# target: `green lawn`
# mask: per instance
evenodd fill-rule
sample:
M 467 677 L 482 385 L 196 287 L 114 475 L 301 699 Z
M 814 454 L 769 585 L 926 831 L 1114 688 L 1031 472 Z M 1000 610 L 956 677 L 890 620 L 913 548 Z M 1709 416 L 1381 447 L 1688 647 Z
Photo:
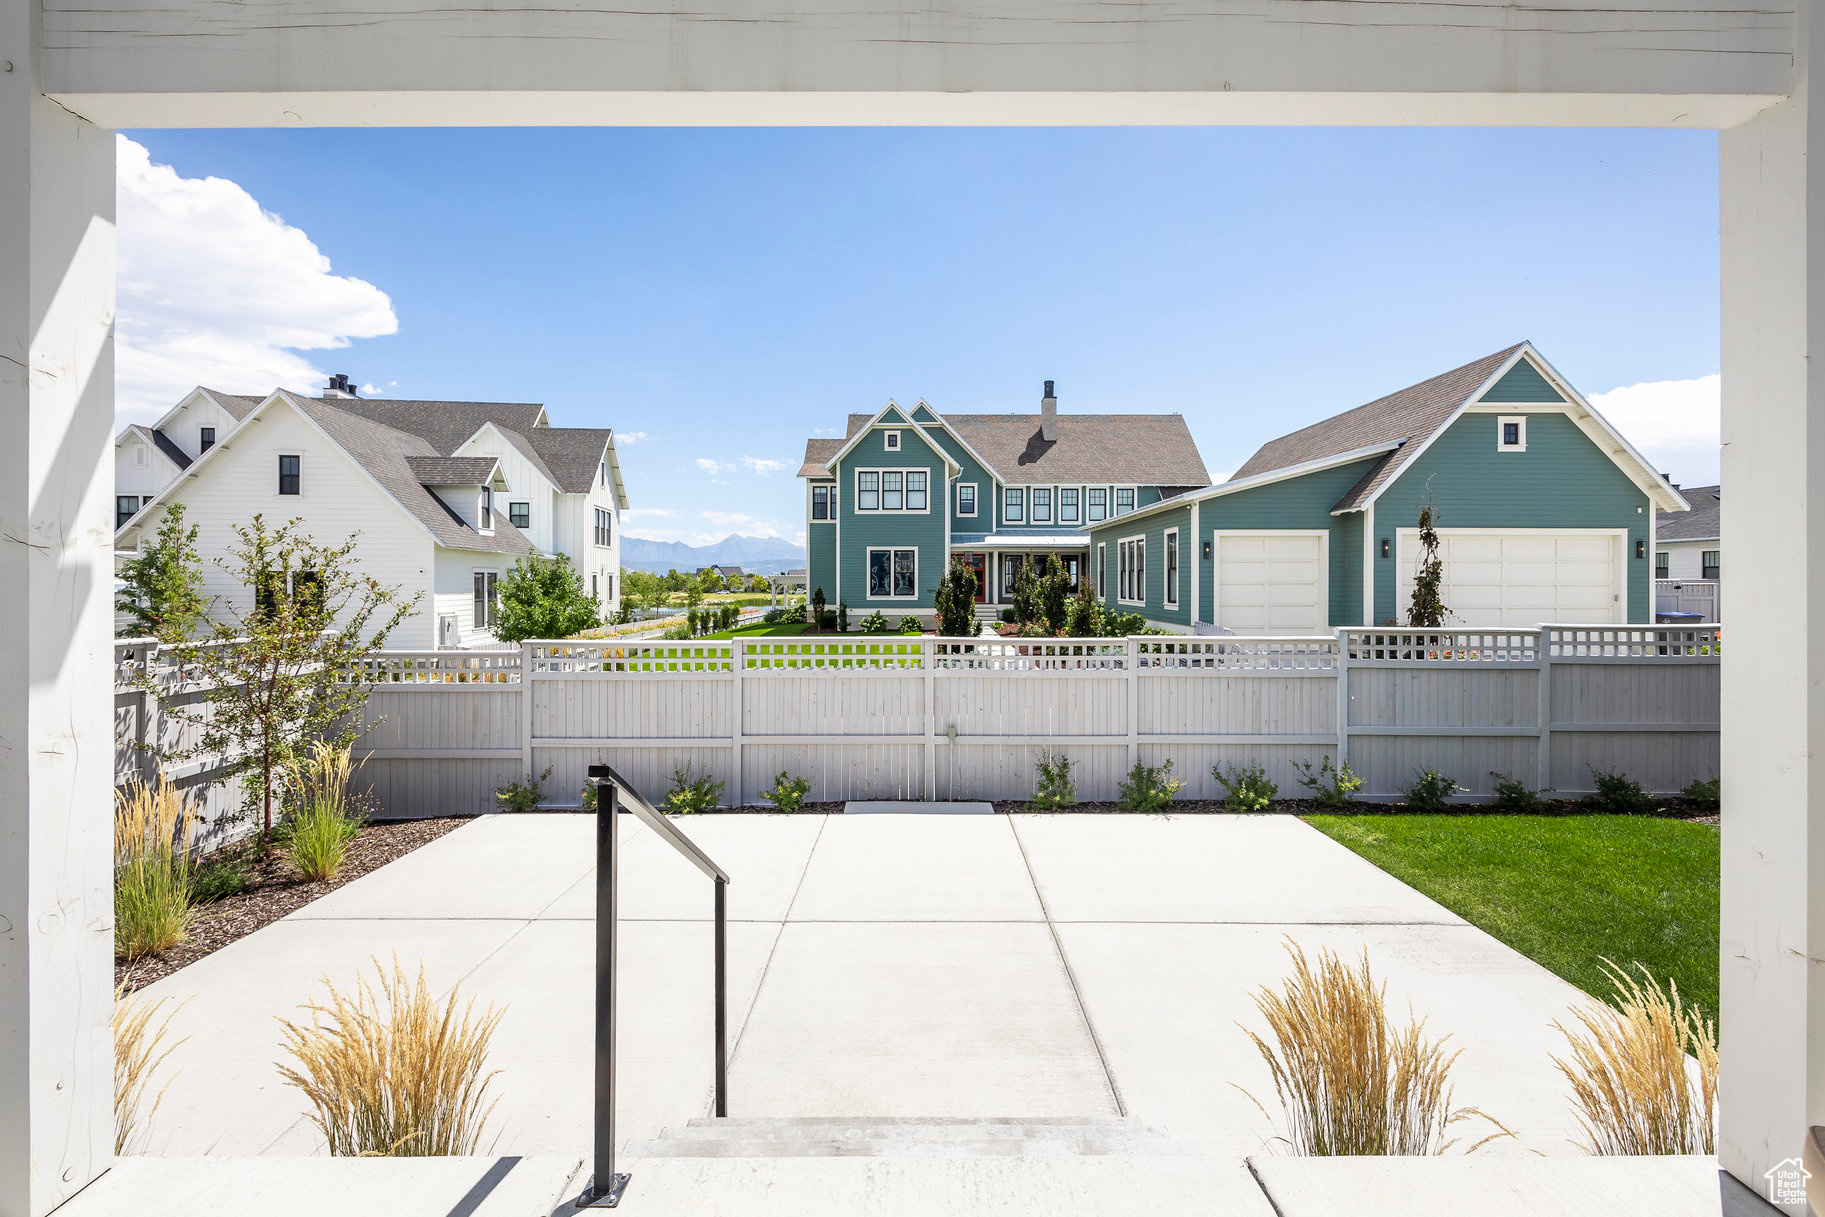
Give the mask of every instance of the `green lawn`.
M 1631 816 L 1413 815 L 1308 815 L 1306 822 L 1594 996 L 1607 996 L 1611 990 L 1598 968 L 1602 956 L 1630 968 L 1638 960 L 1658 978 L 1675 980 L 1682 996 L 1716 1016 L 1719 958 L 1719 830 L 1714 826 L 1675 820 Z
M 805 623 L 787 624 L 762 624 L 758 623 L 739 627 L 731 630 L 712 633 L 700 636 L 706 640 L 726 640 L 738 636 L 744 637 L 798 635 L 808 629 Z

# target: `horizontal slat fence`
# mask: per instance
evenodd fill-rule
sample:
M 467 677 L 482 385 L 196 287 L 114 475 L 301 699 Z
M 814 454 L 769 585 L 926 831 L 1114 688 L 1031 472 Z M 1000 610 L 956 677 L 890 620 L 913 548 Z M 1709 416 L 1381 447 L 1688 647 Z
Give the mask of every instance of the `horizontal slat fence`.
M 682 764 L 725 783 L 725 802 L 751 804 L 781 770 L 811 779 L 810 799 L 1028 799 L 1036 760 L 1045 746 L 1070 758 L 1081 800 L 1113 800 L 1131 764 L 1172 761 L 1185 798 L 1221 798 L 1211 767 L 1262 764 L 1288 797 L 1299 794 L 1295 765 L 1344 756 L 1364 782 L 1362 798 L 1396 798 L 1421 767 L 1437 767 L 1481 798 L 1500 774 L 1568 795 L 1589 791 L 1591 767 L 1621 771 L 1662 793 L 1717 773 L 1719 627 L 1545 627 L 1529 630 L 1347 630 L 1306 638 L 1148 636 L 1099 640 L 897 637 L 533 642 L 516 653 L 385 652 L 350 677 L 370 684 L 367 776 L 386 815 L 452 814 L 488 810 L 499 785 L 550 769 L 543 785 L 549 806 L 575 806 L 590 762 L 609 762 L 652 797 L 663 793 Z

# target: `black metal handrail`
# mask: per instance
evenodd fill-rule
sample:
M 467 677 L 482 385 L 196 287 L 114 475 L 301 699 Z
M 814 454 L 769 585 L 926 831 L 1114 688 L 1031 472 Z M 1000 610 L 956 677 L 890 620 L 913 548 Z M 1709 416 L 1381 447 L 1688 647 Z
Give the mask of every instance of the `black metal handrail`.
M 596 793 L 597 837 L 597 888 L 596 1017 L 593 1174 L 578 1203 L 587 1207 L 617 1207 L 631 1176 L 614 1172 L 614 1112 L 618 855 L 616 817 L 625 796 L 626 807 L 714 882 L 714 1112 L 717 1117 L 727 1117 L 726 890 L 731 877 L 609 765 L 591 764 L 587 776 Z

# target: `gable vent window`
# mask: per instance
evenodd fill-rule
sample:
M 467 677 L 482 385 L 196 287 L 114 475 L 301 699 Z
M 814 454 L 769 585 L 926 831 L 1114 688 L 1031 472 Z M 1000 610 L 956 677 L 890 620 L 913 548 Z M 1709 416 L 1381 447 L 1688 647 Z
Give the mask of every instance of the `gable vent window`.
M 301 458 L 297 455 L 279 455 L 278 460 L 279 465 L 278 494 L 283 495 L 301 495 L 300 470 Z
M 134 465 L 144 467 L 147 463 L 147 450 L 143 444 L 135 444 L 132 450 Z
M 1526 448 L 1526 420 L 1524 416 L 1503 416 L 1498 418 L 1498 450 L 1505 452 L 1524 452 Z
M 530 518 L 529 503 L 521 501 L 509 501 L 509 512 L 510 522 L 518 529 L 527 529 L 530 525 Z
M 901 447 L 901 433 L 897 431 L 885 431 L 884 436 L 884 448 L 889 451 L 898 451 Z
M 216 444 L 216 427 L 200 427 L 199 455 L 210 450 Z
M 493 527 L 493 492 L 491 487 L 483 487 L 480 494 L 479 507 L 479 526 L 481 531 L 490 531 Z

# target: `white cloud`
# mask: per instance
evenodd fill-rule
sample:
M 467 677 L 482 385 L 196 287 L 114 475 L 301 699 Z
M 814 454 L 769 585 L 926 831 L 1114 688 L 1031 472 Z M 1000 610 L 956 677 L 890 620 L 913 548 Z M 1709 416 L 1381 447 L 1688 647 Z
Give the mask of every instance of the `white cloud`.
M 729 526 L 739 526 L 750 525 L 755 522 L 752 517 L 744 513 L 713 511 L 707 510 L 700 513 L 701 518 L 713 524 Z
M 751 470 L 764 476 L 791 468 L 791 462 L 781 459 L 761 458 L 745 455 L 741 459 L 742 464 Z
M 652 518 L 672 518 L 677 516 L 677 510 L 662 508 L 631 508 L 621 513 L 623 518 L 628 520 Z
M 696 458 L 695 465 L 714 476 L 730 467 L 710 458 Z
M 1720 376 L 1716 374 L 1693 379 L 1644 382 L 1589 396 L 1590 401 L 1651 463 L 1676 481 L 1688 485 L 1707 485 L 1719 482 L 1720 454 Z
M 352 339 L 392 334 L 399 326 L 388 295 L 368 282 L 331 273 L 331 263 L 306 234 L 265 209 L 240 185 L 218 177 L 182 178 L 169 166 L 152 163 L 145 147 L 117 136 L 118 314 L 116 333 L 116 411 L 119 422 L 152 422 L 197 384 L 260 396 L 277 387 L 315 390 L 327 375 L 299 352 L 344 349 Z
M 649 434 L 643 431 L 622 432 L 617 430 L 614 435 L 614 441 L 618 447 L 631 445 L 640 442 L 649 441 L 651 438 Z

